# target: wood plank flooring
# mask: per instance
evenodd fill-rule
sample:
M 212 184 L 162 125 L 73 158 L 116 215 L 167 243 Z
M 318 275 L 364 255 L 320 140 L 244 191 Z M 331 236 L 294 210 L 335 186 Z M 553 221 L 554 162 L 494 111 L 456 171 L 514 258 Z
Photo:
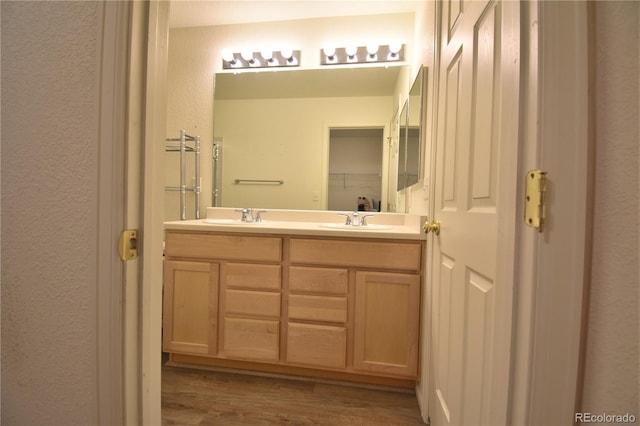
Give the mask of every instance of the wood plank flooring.
M 162 371 L 162 425 L 202 426 L 213 425 L 367 425 L 423 425 L 415 394 L 285 379 L 193 369 L 164 365 Z

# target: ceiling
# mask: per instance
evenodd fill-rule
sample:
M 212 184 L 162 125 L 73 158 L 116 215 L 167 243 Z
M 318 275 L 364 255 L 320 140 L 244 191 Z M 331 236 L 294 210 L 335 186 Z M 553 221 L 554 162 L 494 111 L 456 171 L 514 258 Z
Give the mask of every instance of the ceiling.
M 418 5 L 425 2 L 422 0 L 295 0 L 213 0 L 209 1 L 187 0 L 171 0 L 170 11 L 170 28 L 201 26 L 205 26 L 303 19 L 336 16 L 352 16 L 415 12 Z

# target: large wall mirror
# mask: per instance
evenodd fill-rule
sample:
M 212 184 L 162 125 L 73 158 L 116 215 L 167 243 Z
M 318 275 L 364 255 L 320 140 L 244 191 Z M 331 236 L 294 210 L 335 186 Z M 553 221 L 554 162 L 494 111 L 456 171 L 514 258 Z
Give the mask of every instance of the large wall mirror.
M 385 210 L 387 193 L 389 119 L 394 109 L 394 95 L 401 72 L 408 72 L 407 66 L 315 69 L 288 71 L 237 73 L 219 73 L 215 75 L 213 138 L 221 144 L 222 158 L 216 183 L 219 193 L 219 206 L 232 207 L 357 210 L 359 197 L 366 197 L 372 210 Z

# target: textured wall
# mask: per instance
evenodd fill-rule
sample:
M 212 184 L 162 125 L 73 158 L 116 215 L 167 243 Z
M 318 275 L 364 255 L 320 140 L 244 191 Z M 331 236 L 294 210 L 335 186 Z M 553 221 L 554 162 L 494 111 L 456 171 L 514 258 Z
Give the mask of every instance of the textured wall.
M 639 401 L 639 285 L 638 255 L 639 251 L 639 192 L 638 185 L 639 135 L 638 128 L 639 58 L 638 54 L 640 2 L 597 2 L 596 7 L 596 53 L 597 57 L 596 82 L 596 174 L 592 272 L 583 410 L 593 413 L 623 414 L 629 412 L 640 418 Z
M 98 41 L 99 2 L 13 2 L 1 1 L 2 91 L 2 162 L 1 166 L 2 246 L 2 370 L 1 374 L 2 424 L 45 424 L 84 425 L 96 423 L 96 301 L 94 296 L 96 277 L 97 166 Z

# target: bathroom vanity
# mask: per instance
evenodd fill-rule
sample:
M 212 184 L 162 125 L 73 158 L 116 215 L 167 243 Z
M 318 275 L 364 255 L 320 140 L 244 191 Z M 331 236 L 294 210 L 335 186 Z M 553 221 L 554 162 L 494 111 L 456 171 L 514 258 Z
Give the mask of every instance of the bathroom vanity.
M 350 216 L 351 224 L 334 212 L 273 210 L 262 214 L 262 222 L 240 221 L 240 214 L 232 209 L 208 208 L 207 219 L 165 223 L 165 252 L 163 334 L 163 348 L 173 364 L 193 364 L 407 387 L 413 387 L 419 375 L 419 350 L 420 310 L 424 239 L 420 231 L 421 217 L 403 214 L 379 213 L 365 219 Z

